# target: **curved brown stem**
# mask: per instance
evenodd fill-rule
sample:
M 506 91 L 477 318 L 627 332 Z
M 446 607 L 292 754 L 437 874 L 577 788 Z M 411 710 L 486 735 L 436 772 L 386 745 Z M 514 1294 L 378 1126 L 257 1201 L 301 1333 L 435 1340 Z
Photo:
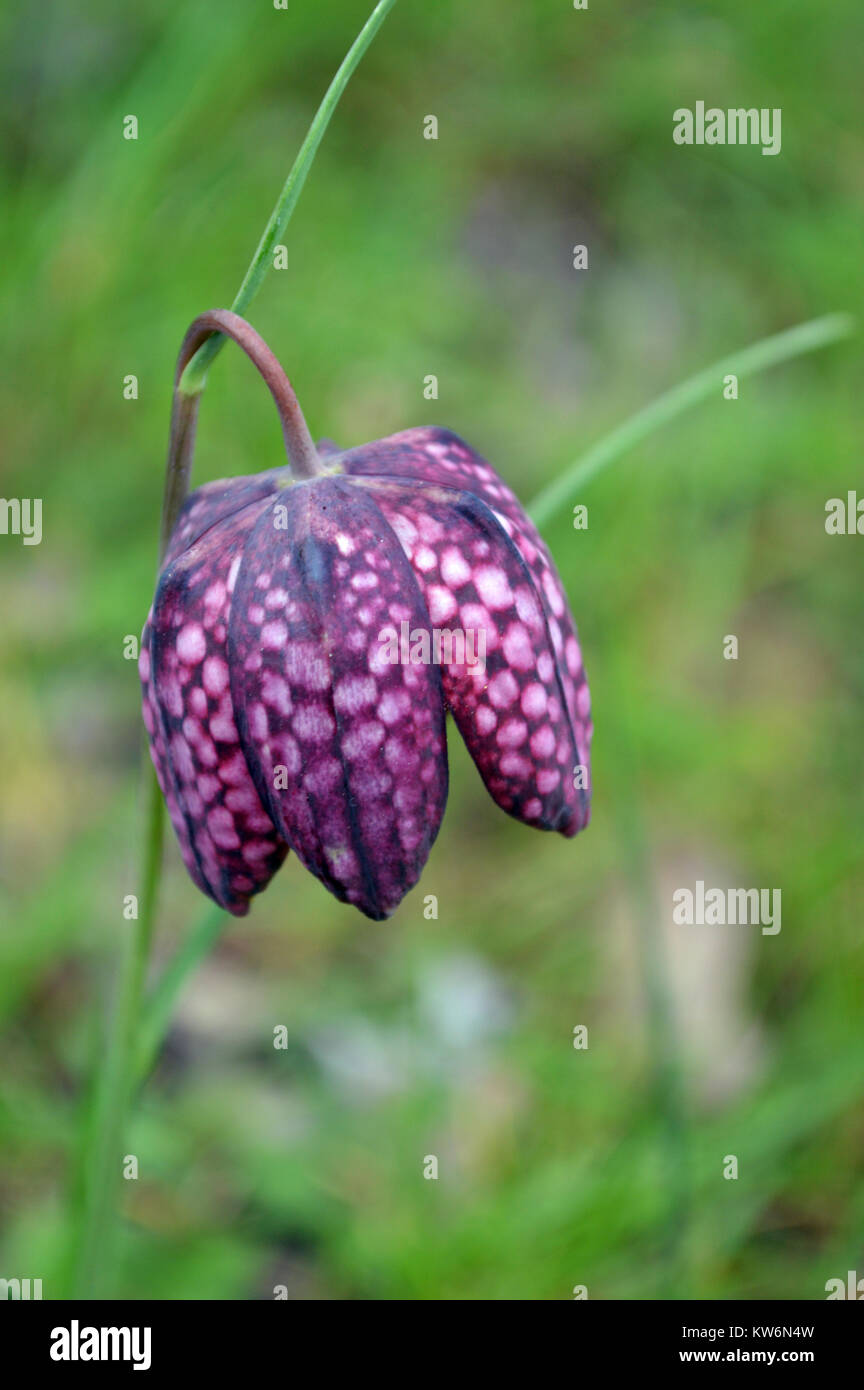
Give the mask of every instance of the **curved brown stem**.
M 215 333 L 225 334 L 239 345 L 258 369 L 269 389 L 279 412 L 287 453 L 293 470 L 298 477 L 309 478 L 321 473 L 323 468 L 293 389 L 278 359 L 248 322 L 232 311 L 216 309 L 202 314 L 193 321 L 184 338 L 177 361 L 164 495 L 160 545 L 160 564 L 175 524 L 180 508 L 187 494 L 194 453 L 197 421 L 201 390 L 191 394 L 182 390 L 180 385 L 184 370 L 204 342 Z

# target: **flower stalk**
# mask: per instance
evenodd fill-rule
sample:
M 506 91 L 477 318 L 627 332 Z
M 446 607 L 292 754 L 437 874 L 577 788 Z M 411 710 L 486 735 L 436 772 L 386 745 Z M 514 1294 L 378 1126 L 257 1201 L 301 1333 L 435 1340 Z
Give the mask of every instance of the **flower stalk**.
M 287 454 L 296 478 L 309 478 L 322 474 L 323 467 L 292 386 L 278 359 L 257 332 L 237 312 L 213 309 L 197 317 L 189 327 L 182 343 L 177 363 L 164 491 L 160 541 L 160 564 L 163 559 L 181 507 L 188 493 L 194 454 L 201 391 L 189 392 L 183 385 L 185 369 L 201 347 L 218 335 L 224 340 L 230 338 L 240 346 L 259 371 L 270 391 L 278 410 Z
M 115 1207 L 121 1173 L 123 1135 L 140 1054 L 139 1024 L 155 920 L 162 856 L 164 801 L 146 749 L 143 758 L 145 800 L 143 849 L 138 916 L 126 946 L 109 1033 L 85 1116 L 84 1133 L 71 1184 L 77 1219 L 66 1282 L 74 1297 L 96 1297 L 110 1279 Z M 159 544 L 159 567 L 187 492 L 193 459 L 198 410 L 209 367 L 230 335 L 241 345 L 263 373 L 279 410 L 288 454 L 297 477 L 309 477 L 320 471 L 320 463 L 294 394 L 279 364 L 251 328 L 233 319 L 249 305 L 272 263 L 272 250 L 285 231 L 330 120 L 351 77 L 396 0 L 380 0 L 338 70 L 314 118 L 232 305 L 234 313 L 216 311 L 194 322 L 184 342 L 175 385 Z M 199 957 L 195 951 L 180 956 L 191 967 Z M 154 1052 L 160 1038 L 159 1025 L 151 1038 Z

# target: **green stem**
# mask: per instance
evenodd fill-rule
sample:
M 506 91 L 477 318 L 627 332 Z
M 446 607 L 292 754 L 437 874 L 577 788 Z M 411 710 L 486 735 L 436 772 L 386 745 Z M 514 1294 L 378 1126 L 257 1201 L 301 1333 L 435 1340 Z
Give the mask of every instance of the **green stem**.
M 774 335 L 728 356 L 668 391 L 608 434 L 537 495 L 529 507 L 530 514 L 541 528 L 560 508 L 576 497 L 580 488 L 606 467 L 655 431 L 701 401 L 720 394 L 724 377 L 732 373 L 740 378 L 833 343 L 852 334 L 856 327 L 856 321 L 848 314 L 831 314 Z
M 227 914 L 214 905 L 204 913 L 188 935 L 170 964 L 162 974 L 145 1004 L 141 1020 L 135 1067 L 135 1075 L 138 1083 L 142 1083 L 149 1075 L 169 1026 L 176 1002 L 186 981 L 192 973 L 206 958 L 229 919 Z
M 161 867 L 162 830 L 164 813 L 162 796 L 148 756 L 146 770 L 146 826 L 137 917 L 125 949 L 111 1027 L 97 1079 L 81 1161 L 78 1185 L 82 1203 L 81 1232 L 74 1263 L 72 1297 L 98 1297 L 110 1263 L 110 1247 L 116 1198 L 121 1175 L 123 1139 L 131 1092 L 131 1067 L 135 1052 L 139 1015 L 155 919 L 155 911 Z
M 279 244 L 296 205 L 321 141 L 336 107 L 351 77 L 396 0 L 380 0 L 339 68 L 320 105 L 282 190 L 231 308 L 236 313 L 243 315 L 257 292 L 272 263 L 273 249 Z M 207 370 L 226 342 L 224 336 L 217 334 L 205 342 L 185 369 L 181 383 L 181 390 L 188 395 L 199 395 L 206 383 Z
M 160 540 L 160 564 L 167 550 L 180 509 L 187 495 L 193 465 L 198 414 L 201 395 L 184 393 L 182 383 L 185 367 L 194 357 L 200 346 L 217 336 L 234 340 L 254 363 L 271 392 L 280 417 L 286 449 L 292 472 L 297 477 L 308 478 L 320 475 L 324 470 L 293 389 L 279 361 L 256 331 L 241 317 L 232 311 L 212 310 L 199 315 L 189 327 L 182 343 L 175 372 L 175 383 L 163 497 L 163 507 Z

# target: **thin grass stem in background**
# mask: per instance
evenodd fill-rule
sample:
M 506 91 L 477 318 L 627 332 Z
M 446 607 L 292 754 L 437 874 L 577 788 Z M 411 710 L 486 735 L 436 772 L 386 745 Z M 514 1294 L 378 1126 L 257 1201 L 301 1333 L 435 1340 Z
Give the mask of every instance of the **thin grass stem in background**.
M 672 421 L 691 407 L 713 396 L 719 397 L 724 376 L 733 374 L 741 378 L 836 342 L 851 335 L 856 330 L 856 320 L 849 314 L 835 313 L 798 325 L 731 354 L 668 391 L 606 435 L 535 497 L 527 509 L 537 525 L 542 527 L 562 508 L 575 499 L 580 488 L 612 463 L 664 425 Z

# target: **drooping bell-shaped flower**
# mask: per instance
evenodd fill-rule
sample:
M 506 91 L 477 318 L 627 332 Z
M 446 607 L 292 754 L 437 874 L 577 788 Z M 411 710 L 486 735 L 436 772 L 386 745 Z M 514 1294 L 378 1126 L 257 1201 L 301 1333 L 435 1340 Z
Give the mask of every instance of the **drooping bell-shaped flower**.
M 389 916 L 419 877 L 443 817 L 448 784 L 445 715 L 449 710 L 493 799 L 505 812 L 534 827 L 573 836 L 589 822 L 590 701 L 575 628 L 550 553 L 514 495 L 487 462 L 447 429 L 418 428 L 343 453 L 328 443 L 315 452 L 285 374 L 252 329 L 226 310 L 196 319 L 183 346 L 177 376 L 208 334 L 226 331 L 256 360 L 280 408 L 291 466 L 204 485 L 186 499 L 172 528 L 141 646 L 143 709 L 154 763 L 187 868 L 198 886 L 225 909 L 242 916 L 291 850 L 337 896 L 377 920 Z

